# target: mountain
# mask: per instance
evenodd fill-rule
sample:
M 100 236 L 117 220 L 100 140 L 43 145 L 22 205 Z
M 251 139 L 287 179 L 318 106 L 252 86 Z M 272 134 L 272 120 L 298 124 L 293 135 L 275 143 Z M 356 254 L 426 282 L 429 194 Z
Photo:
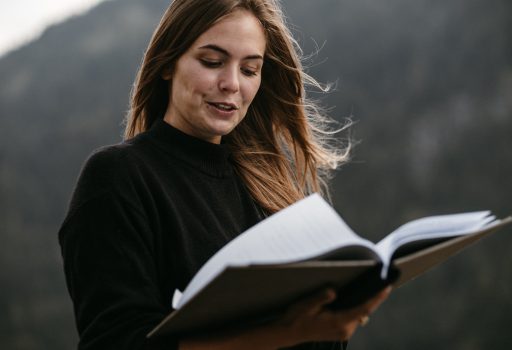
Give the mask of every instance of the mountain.
M 121 138 L 121 123 L 128 107 L 129 95 L 134 75 L 141 60 L 144 48 L 168 3 L 167 1 L 142 1 L 125 0 L 104 2 L 86 14 L 50 28 L 36 41 L 0 59 L 0 75 L 2 82 L 0 89 L 0 237 L 3 243 L 0 247 L 0 254 L 2 258 L 0 302 L 2 306 L 0 349 L 73 349 L 77 337 L 72 317 L 72 310 L 63 279 L 60 252 L 57 242 L 57 230 L 63 218 L 71 191 L 84 159 L 95 148 L 103 144 L 119 142 Z
M 341 214 L 362 235 L 377 240 L 401 223 L 420 216 L 459 211 L 490 209 L 501 216 L 511 214 L 512 172 L 512 71 L 512 3 L 506 0 L 392 1 L 289 0 L 283 3 L 294 33 L 304 49 L 308 71 L 322 82 L 337 82 L 337 90 L 327 94 L 309 93 L 332 109 L 331 115 L 341 121 L 348 116 L 355 120 L 350 136 L 357 142 L 351 163 L 341 168 L 333 182 L 333 199 Z M 65 287 L 56 233 L 66 210 L 69 197 L 84 158 L 96 147 L 121 141 L 123 119 L 128 107 L 130 90 L 146 44 L 169 1 L 116 0 L 104 2 L 86 14 L 50 28 L 36 41 L 0 59 L 0 240 L 0 271 L 1 349 L 70 349 L 77 343 L 71 305 Z M 425 349 L 435 347 L 457 349 L 512 348 L 512 339 L 507 332 L 512 316 L 505 311 L 512 307 L 512 256 L 507 249 L 512 243 L 509 230 L 478 244 L 403 289 L 396 290 L 364 330 L 359 331 L 350 343 L 355 348 Z

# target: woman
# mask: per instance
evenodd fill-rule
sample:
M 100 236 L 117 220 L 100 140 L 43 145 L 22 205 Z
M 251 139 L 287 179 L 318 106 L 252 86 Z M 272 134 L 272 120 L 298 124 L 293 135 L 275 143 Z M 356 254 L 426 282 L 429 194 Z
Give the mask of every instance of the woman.
M 274 349 L 292 346 L 314 347 L 330 349 L 351 336 L 361 321 L 385 299 L 390 290 L 385 290 L 365 304 L 344 312 L 331 312 L 324 307 L 336 298 L 335 291 L 328 289 L 292 305 L 280 319 L 260 327 L 224 331 L 213 334 L 147 340 L 145 335 L 172 310 L 171 297 L 175 289 L 182 290 L 205 261 L 230 240 L 268 215 L 282 209 L 312 192 L 324 189 L 320 176 L 343 160 L 347 155 L 328 149 L 323 140 L 322 119 L 315 105 L 305 102 L 304 82 L 316 83 L 303 73 L 293 40 L 285 25 L 278 4 L 272 0 L 176 0 L 170 6 L 154 34 L 137 77 L 127 124 L 125 143 L 99 149 L 88 159 L 79 178 L 68 213 L 59 234 L 68 286 L 74 305 L 81 349 Z

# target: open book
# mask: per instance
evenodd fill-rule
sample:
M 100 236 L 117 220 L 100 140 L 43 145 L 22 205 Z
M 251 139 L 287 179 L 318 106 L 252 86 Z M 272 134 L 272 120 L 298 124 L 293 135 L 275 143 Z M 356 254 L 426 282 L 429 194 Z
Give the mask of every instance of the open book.
M 399 286 L 441 262 L 468 245 L 499 228 L 512 222 L 512 216 L 500 221 L 486 211 L 428 217 L 412 221 L 400 227 L 376 244 L 355 234 L 331 206 L 318 195 L 314 194 L 269 217 L 240 235 L 225 246 L 206 262 L 183 292 L 174 312 L 161 322 L 148 336 L 154 336 L 167 333 L 182 333 L 212 330 L 216 328 L 264 321 L 276 316 L 292 303 L 328 285 L 338 288 L 340 297 L 335 303 L 337 308 L 348 308 L 363 302 L 389 283 Z

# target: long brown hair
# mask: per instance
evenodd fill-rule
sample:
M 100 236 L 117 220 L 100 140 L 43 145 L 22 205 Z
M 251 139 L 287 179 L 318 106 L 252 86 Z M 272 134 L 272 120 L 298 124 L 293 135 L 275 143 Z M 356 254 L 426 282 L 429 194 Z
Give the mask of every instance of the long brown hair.
M 164 71 L 172 71 L 177 61 L 200 35 L 220 19 L 237 9 L 249 10 L 262 24 L 267 40 L 260 88 L 242 122 L 229 134 L 223 137 L 223 142 L 229 146 L 235 167 L 254 199 L 268 213 L 276 212 L 313 192 L 327 193 L 326 182 L 329 172 L 348 159 L 349 144 L 342 148 L 333 147 L 334 132 L 328 131 L 329 120 L 318 106 L 306 98 L 305 85 L 312 85 L 323 90 L 321 85 L 303 71 L 300 59 L 300 49 L 286 25 L 278 0 L 175 0 L 167 10 L 152 37 L 135 82 L 124 137 L 128 139 L 148 129 L 156 119 L 163 118 L 168 102 L 168 82 L 161 78 Z

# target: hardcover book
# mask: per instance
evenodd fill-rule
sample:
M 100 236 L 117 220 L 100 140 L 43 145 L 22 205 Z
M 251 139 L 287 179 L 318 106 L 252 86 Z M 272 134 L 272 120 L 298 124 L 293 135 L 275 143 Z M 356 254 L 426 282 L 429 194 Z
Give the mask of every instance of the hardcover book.
M 406 223 L 375 244 L 355 234 L 334 209 L 316 193 L 269 217 L 235 238 L 209 259 L 197 273 L 183 292 L 173 312 L 149 333 L 148 337 L 169 333 L 178 333 L 182 334 L 268 321 L 285 310 L 288 305 L 327 286 L 337 288 L 339 297 L 331 306 L 337 309 L 350 308 L 365 301 L 388 284 L 400 286 L 450 257 L 467 246 L 512 222 L 512 217 L 497 219 L 488 211 L 483 211 L 426 217 Z

